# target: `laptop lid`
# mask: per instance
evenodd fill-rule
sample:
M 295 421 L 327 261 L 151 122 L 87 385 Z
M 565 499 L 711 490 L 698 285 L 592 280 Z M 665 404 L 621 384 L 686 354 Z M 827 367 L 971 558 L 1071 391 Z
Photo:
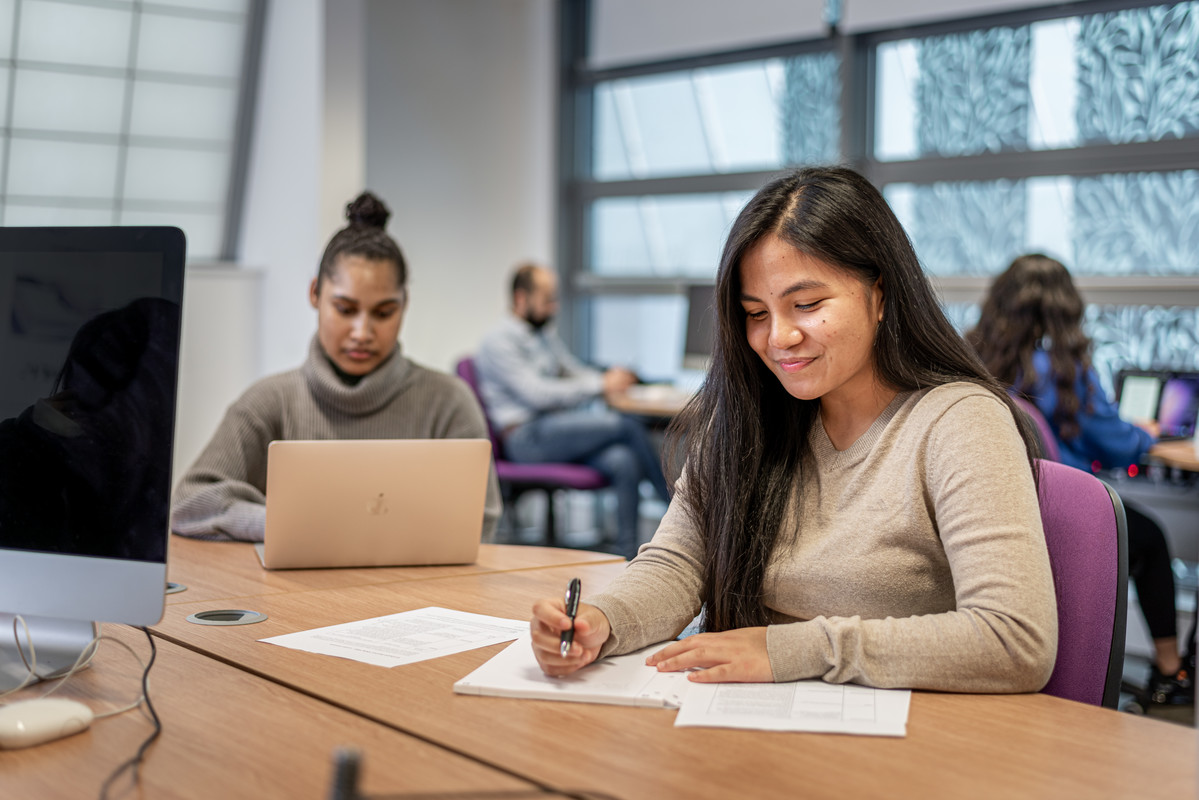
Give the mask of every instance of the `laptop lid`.
M 1192 438 L 1195 433 L 1196 417 L 1199 412 L 1199 373 L 1179 373 L 1170 377 L 1165 383 L 1162 390 L 1158 413 L 1158 420 L 1161 438 Z
M 290 568 L 428 565 L 473 563 L 477 558 L 491 458 L 490 441 L 482 439 L 275 441 L 269 445 L 263 565 L 269 569 Z

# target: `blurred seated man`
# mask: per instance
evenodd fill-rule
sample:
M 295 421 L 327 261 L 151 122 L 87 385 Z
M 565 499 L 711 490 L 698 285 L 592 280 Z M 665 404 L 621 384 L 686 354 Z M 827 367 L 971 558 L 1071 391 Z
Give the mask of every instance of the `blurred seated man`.
M 637 553 L 639 482 L 649 480 L 658 496 L 665 502 L 669 494 L 660 464 L 643 426 L 636 420 L 610 410 L 584 407 L 597 398 L 622 393 L 637 379 L 628 369 L 614 368 L 602 371 L 587 366 L 571 355 L 549 324 L 558 308 L 557 279 L 552 270 L 526 263 L 515 270 L 511 291 L 511 313 L 481 344 L 475 359 L 480 385 L 490 419 L 502 438 L 506 458 L 518 462 L 569 462 L 587 464 L 602 472 L 612 483 L 618 498 L 617 552 L 630 558 Z

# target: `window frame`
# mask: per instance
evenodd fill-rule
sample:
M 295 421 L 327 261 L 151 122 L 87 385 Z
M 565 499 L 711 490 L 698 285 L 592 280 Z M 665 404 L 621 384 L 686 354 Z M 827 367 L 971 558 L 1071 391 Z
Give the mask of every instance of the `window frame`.
M 681 294 L 694 278 L 601 276 L 590 271 L 587 220 L 591 204 L 602 198 L 757 190 L 779 170 L 599 181 L 591 177 L 594 89 L 598 84 L 613 80 L 833 50 L 839 53 L 841 89 L 841 162 L 861 172 L 880 189 L 893 182 L 925 185 L 942 181 L 955 182 L 1187 170 L 1199 169 L 1199 137 L 1121 144 L 1085 144 L 1069 148 L 954 156 L 929 156 L 903 161 L 881 161 L 873 157 L 876 120 L 876 57 L 878 46 L 888 42 L 1156 6 L 1174 4 L 1160 0 L 1089 0 L 843 35 L 832 29 L 826 37 L 603 68 L 587 67 L 590 0 L 569 0 L 561 5 L 558 268 L 562 275 L 562 333 L 576 352 L 592 353 L 590 300 L 604 295 Z M 1076 282 L 1089 303 L 1100 305 L 1161 304 L 1199 308 L 1199 271 L 1193 276 L 1078 276 Z M 990 276 L 930 276 L 946 302 L 978 303 L 990 281 Z

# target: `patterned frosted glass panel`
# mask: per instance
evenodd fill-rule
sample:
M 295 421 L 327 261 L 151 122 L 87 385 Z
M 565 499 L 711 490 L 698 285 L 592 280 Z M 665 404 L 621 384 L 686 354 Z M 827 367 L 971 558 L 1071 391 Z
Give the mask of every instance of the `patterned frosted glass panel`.
M 937 275 L 991 274 L 1005 267 L 1016 255 L 1039 250 L 1060 259 L 1076 274 L 1111 275 L 1199 275 L 1199 170 L 1166 173 L 1133 173 L 1078 177 L 1049 176 L 1026 180 L 979 183 L 889 184 L 883 192 L 908 232 L 927 271 Z
M 782 118 L 784 158 L 786 164 L 831 164 L 839 161 L 840 115 L 840 62 L 835 53 L 787 58 L 784 63 L 785 86 L 782 102 Z
M 233 87 L 188 86 L 147 81 L 139 81 L 134 84 L 133 102 L 130 130 L 131 135 L 175 137 L 227 141 L 233 137 L 237 107 L 237 90 Z
M 1122 368 L 1199 370 L 1199 309 L 1182 307 L 1144 306 L 1093 306 L 1087 306 L 1083 323 L 1084 331 L 1092 340 L 1092 362 L 1109 397 L 1114 394 L 1114 376 Z M 979 307 L 974 304 L 955 303 L 944 306 L 944 311 L 959 332 L 964 333 L 978 323 Z
M 144 147 L 129 147 L 125 183 L 125 197 L 132 200 L 161 200 L 208 203 L 218 205 L 224 202 L 228 179 L 229 157 L 225 152 L 192 152 Z
M 133 15 L 130 10 L 50 2 L 43 0 L 25 0 L 21 5 L 19 57 L 24 60 L 104 67 L 123 68 L 127 65 Z
M 244 28 L 241 22 L 224 22 L 192 19 L 145 13 L 142 18 L 138 42 L 137 66 L 139 70 L 151 70 L 230 78 L 235 78 L 240 74 L 242 53 L 244 46 Z
M 114 145 L 107 145 L 31 140 L 13 140 L 10 149 L 7 194 L 11 196 L 36 196 L 111 199 L 116 183 L 118 148 Z
M 715 275 L 724 241 L 732 222 L 752 193 L 725 193 L 706 195 L 668 195 L 649 197 L 604 198 L 596 201 L 591 207 L 590 256 L 591 271 L 597 274 L 631 276 L 685 276 L 709 278 Z
M 879 84 L 875 147 L 878 158 L 892 160 L 929 155 L 952 156 L 1026 149 L 1030 106 L 1029 78 L 1031 57 L 1030 32 L 1028 26 L 1017 28 L 999 28 L 881 44 L 878 53 Z
M 1078 43 L 1078 127 L 1083 142 L 1119 143 L 1189 137 L 1199 134 L 1199 3 L 1189 2 L 1170 6 L 1164 5 L 1082 17 Z
M 610 295 L 591 299 L 591 333 L 592 351 L 590 357 L 595 363 L 627 366 L 647 380 L 671 380 L 681 373 L 687 307 L 686 298 L 675 295 L 656 295 L 634 296 Z
M 611 81 L 597 86 L 594 95 L 594 178 L 608 180 L 765 170 L 791 163 L 837 161 L 840 127 L 836 54 L 824 53 Z
M 1000 28 L 883 43 L 877 48 L 875 157 L 886 162 L 931 156 L 960 156 L 990 152 L 1068 148 L 1090 143 L 1120 143 L 1188 137 L 1199 134 L 1199 1 L 1038 22 L 1017 28 Z
M 1026 239 L 1027 193 L 1023 182 L 1002 180 L 991 182 L 938 183 L 927 185 L 892 184 L 885 187 L 884 194 L 907 232 L 925 269 L 933 275 L 976 275 L 993 273 L 1023 251 Z
M 1109 394 L 1113 392 L 1113 378 L 1121 368 L 1199 370 L 1199 309 L 1193 308 L 1150 306 L 1090 306 L 1085 314 L 1084 327 L 1093 342 L 1093 362 Z
M 18 69 L 14 86 L 14 101 L 12 109 L 12 124 L 14 128 L 48 131 L 105 133 L 115 135 L 121 132 L 126 81 L 115 78 L 55 73 L 28 69 Z
M 1187 170 L 1173 173 L 1136 173 L 1081 177 L 1074 180 L 1074 224 L 1072 229 L 1076 269 L 1081 273 L 1168 275 L 1199 274 L 1199 171 Z

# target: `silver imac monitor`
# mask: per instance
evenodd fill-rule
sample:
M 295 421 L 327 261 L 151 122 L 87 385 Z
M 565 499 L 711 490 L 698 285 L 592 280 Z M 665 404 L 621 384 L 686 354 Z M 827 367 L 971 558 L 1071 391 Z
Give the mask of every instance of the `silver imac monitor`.
M 687 289 L 688 306 L 684 342 L 683 365 L 684 369 L 707 370 L 710 364 L 712 354 L 715 318 L 714 297 L 714 286 L 708 285 L 690 285 Z
M 30 639 L 36 651 L 37 677 L 51 677 L 70 667 L 91 639 L 95 621 L 153 625 L 163 612 L 185 243 L 181 230 L 163 227 L 112 228 L 0 228 L 0 690 L 30 679 Z

